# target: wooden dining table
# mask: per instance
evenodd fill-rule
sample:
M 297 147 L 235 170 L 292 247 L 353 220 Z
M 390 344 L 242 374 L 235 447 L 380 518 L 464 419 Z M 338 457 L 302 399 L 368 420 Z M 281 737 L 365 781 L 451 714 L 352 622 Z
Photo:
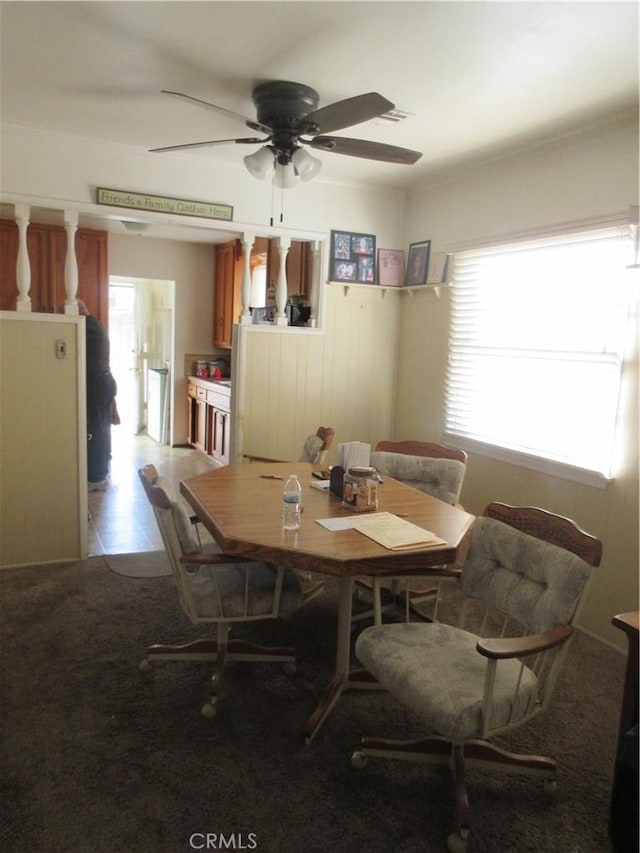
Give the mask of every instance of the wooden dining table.
M 316 572 L 337 578 L 339 590 L 335 674 L 303 731 L 309 744 L 346 688 L 364 686 L 362 675 L 356 676 L 351 669 L 351 628 L 353 579 L 357 576 L 377 577 L 420 573 L 432 569 L 436 575 L 458 561 L 464 541 L 473 521 L 473 515 L 386 476 L 378 488 L 380 512 L 390 512 L 434 533 L 444 544 L 399 551 L 388 549 L 354 529 L 331 531 L 316 520 L 354 517 L 354 512 L 344 508 L 339 497 L 312 487 L 312 471 L 318 467 L 308 463 L 231 464 L 182 481 L 179 490 L 225 554 L 261 560 L 307 572 Z M 283 530 L 281 517 L 283 485 L 290 472 L 297 474 L 303 489 L 303 509 L 299 530 Z

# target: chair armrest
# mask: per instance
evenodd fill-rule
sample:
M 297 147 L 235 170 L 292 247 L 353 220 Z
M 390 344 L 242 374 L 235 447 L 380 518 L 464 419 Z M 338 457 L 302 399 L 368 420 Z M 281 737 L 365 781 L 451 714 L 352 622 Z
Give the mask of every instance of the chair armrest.
M 496 659 L 514 658 L 532 654 L 536 654 L 563 644 L 571 637 L 574 629 L 570 626 L 557 626 L 544 633 L 515 638 L 492 638 L 482 639 L 477 642 L 476 650 L 485 657 Z

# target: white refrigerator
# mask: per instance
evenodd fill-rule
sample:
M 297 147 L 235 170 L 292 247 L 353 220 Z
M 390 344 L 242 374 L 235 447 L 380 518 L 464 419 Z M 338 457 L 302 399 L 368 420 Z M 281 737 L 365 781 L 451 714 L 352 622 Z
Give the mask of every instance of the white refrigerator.
M 147 434 L 152 438 L 162 444 L 167 443 L 168 435 L 168 402 L 167 385 L 168 369 L 150 368 L 147 373 L 148 379 L 147 386 L 148 390 L 147 405 Z

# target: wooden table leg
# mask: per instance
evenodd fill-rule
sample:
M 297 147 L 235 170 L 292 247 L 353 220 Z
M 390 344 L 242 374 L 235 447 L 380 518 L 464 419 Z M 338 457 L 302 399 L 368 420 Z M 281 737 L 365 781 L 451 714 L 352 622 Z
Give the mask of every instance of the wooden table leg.
M 338 700 L 343 690 L 347 686 L 350 668 L 351 626 L 351 616 L 353 585 L 352 577 L 340 578 L 339 587 L 337 639 L 335 674 L 318 706 L 306 723 L 304 731 L 306 744 L 310 744 L 324 721 L 327 717 Z
M 344 691 L 348 689 L 383 689 L 374 677 L 363 668 L 351 670 L 351 629 L 353 578 L 347 577 L 339 580 L 339 594 L 337 640 L 335 674 L 316 709 L 306 723 L 304 731 L 306 744 L 310 744 L 321 726 Z

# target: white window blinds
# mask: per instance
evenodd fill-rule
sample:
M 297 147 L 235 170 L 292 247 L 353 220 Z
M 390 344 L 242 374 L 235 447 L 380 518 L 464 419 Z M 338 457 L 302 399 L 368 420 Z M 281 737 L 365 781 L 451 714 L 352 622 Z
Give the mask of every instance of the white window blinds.
M 453 279 L 448 374 L 446 384 L 446 434 L 455 439 L 467 439 L 610 476 L 628 306 L 627 269 L 631 247 L 628 226 L 456 254 Z

